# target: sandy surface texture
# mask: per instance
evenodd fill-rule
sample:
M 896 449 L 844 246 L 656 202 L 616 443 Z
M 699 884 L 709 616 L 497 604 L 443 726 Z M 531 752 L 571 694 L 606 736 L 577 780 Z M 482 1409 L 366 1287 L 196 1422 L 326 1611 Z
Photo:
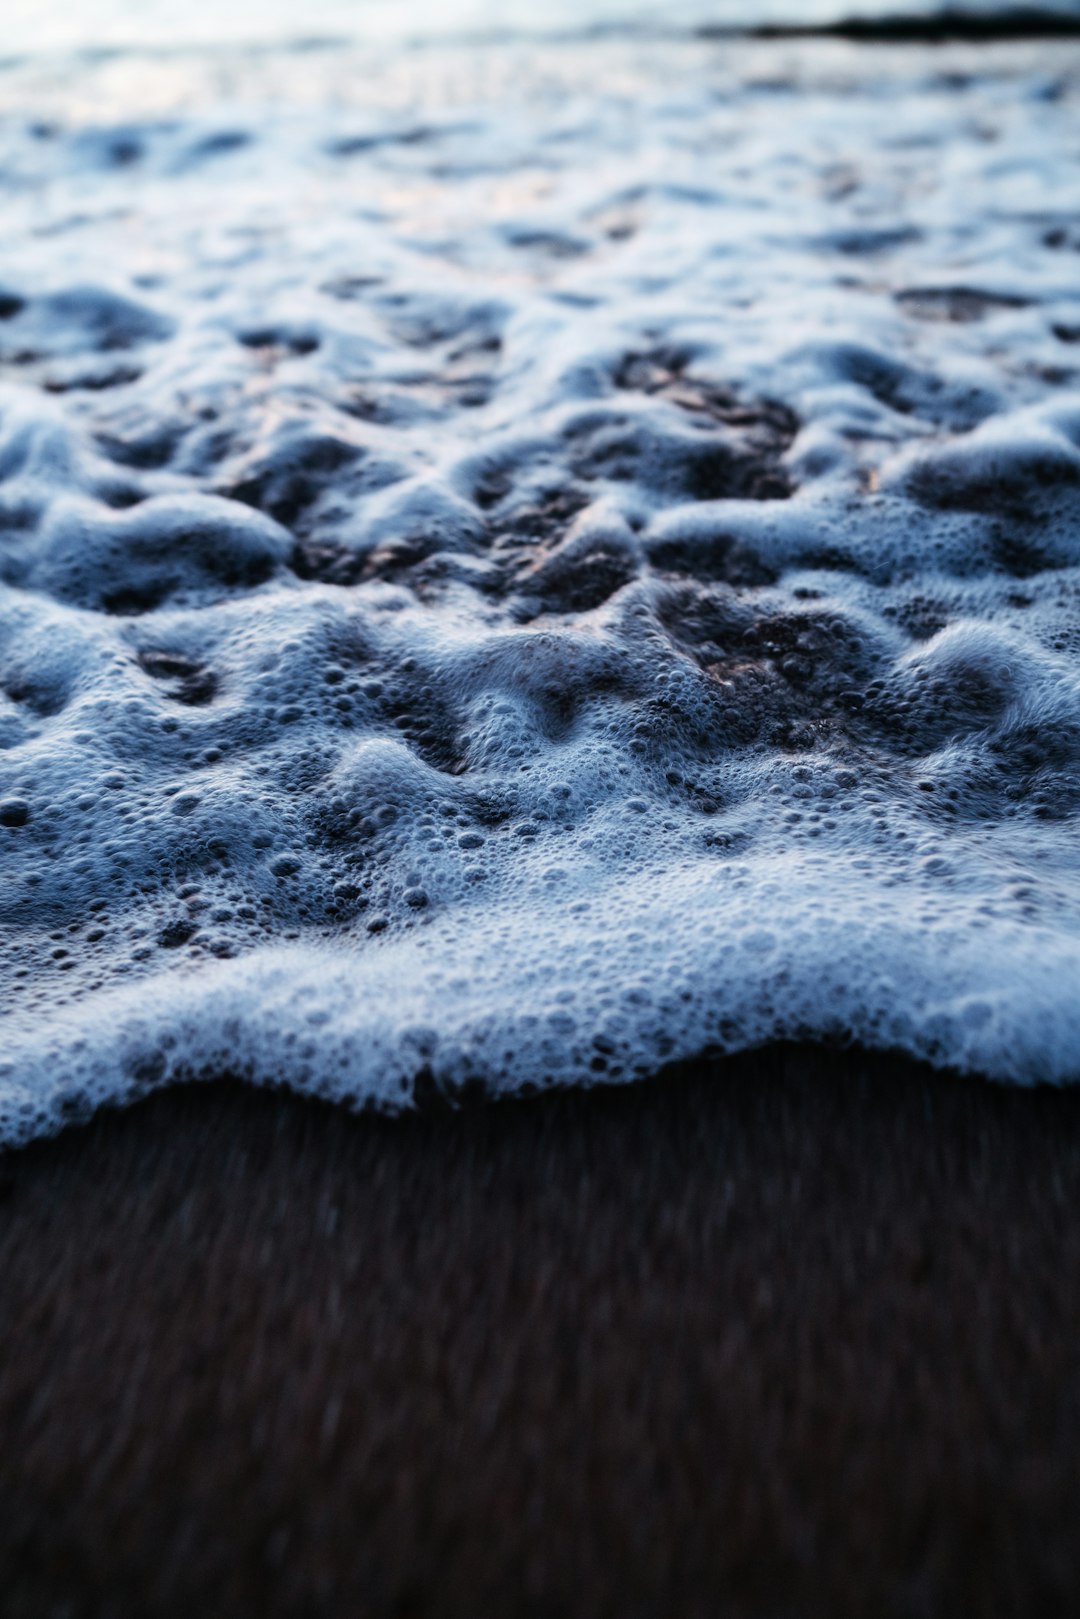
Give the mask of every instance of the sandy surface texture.
M 1043 1615 L 1072 1611 L 1080 1570 L 1075 1508 L 1080 1477 L 1080 1095 L 951 1081 L 908 1065 L 785 1049 L 616 1091 L 567 1094 L 386 1121 L 225 1085 L 169 1094 L 0 1160 L 0 1581 L 5 1615 L 460 1615 Z

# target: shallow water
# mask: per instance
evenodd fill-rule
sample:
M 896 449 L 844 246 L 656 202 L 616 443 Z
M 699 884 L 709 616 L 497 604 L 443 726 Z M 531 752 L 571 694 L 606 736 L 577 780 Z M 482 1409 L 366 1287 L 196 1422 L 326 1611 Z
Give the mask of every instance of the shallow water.
M 172 1078 L 224 1071 L 362 1102 L 405 1105 L 415 1084 L 521 1086 L 631 1078 L 675 1057 L 787 1036 L 855 1039 L 1018 1082 L 1076 1078 L 1080 1026 L 1080 48 L 1061 43 L 928 49 L 607 38 L 411 47 L 378 41 L 100 54 L 79 60 L 31 51 L 0 70 L 0 170 L 6 228 L 0 308 L 0 827 L 4 858 L 0 1139 L 19 1139 Z

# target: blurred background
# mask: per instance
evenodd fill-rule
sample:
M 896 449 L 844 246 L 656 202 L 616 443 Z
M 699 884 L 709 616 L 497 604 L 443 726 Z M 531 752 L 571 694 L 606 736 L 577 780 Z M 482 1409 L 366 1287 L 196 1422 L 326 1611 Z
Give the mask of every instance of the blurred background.
M 471 34 L 546 34 L 619 28 L 668 33 L 705 27 L 818 26 L 849 18 L 970 14 L 1080 17 L 1079 0 L 1042 0 L 1037 4 L 1017 6 L 1005 0 L 843 0 L 669 0 L 661 7 L 633 0 L 507 0 L 313 0 L 300 6 L 295 0 L 236 0 L 224 7 L 219 0 L 94 0 L 5 0 L 2 48 L 8 53 L 55 48 L 110 48 L 133 45 L 164 46 L 215 41 L 266 41 L 328 35 L 391 38 Z

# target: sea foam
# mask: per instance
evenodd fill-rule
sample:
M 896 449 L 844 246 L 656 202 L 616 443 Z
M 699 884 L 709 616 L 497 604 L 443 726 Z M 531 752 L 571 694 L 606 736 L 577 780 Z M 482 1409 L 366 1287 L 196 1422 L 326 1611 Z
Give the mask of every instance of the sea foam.
M 0 845 L 4 855 L 0 1139 L 17 1141 L 170 1080 L 225 1073 L 386 1108 L 478 1081 L 493 1090 L 632 1079 L 674 1059 L 788 1037 L 851 1040 L 1022 1083 L 1080 1074 L 1080 235 L 1076 47 L 882 51 L 832 42 L 771 46 L 597 39 L 544 45 L 231 49 L 146 57 L 26 58 L 0 70 L 0 159 L 7 225 L 0 303 Z

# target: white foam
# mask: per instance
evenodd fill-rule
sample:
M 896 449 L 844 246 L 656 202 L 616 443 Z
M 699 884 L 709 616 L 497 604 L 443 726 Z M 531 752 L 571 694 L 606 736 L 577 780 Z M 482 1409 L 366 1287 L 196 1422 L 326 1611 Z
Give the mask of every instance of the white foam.
M 76 83 L 44 59 L 0 72 L 0 155 L 9 223 L 0 306 L 0 832 L 4 858 L 0 1139 L 17 1140 L 167 1080 L 229 1072 L 364 1104 L 406 1105 L 418 1074 L 449 1090 L 477 1078 L 493 1089 L 631 1079 L 671 1059 L 790 1036 L 856 1040 L 1018 1082 L 1074 1080 L 1080 1071 L 1080 396 L 1076 141 L 1080 52 L 1056 45 L 992 54 L 606 41 L 578 45 L 244 51 L 86 62 Z

